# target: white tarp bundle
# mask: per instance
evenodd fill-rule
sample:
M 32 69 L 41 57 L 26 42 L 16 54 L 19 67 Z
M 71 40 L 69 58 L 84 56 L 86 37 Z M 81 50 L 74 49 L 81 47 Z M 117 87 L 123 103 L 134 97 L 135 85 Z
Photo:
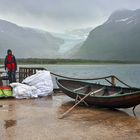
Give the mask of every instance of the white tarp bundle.
M 13 96 L 18 99 L 29 98 L 37 98 L 38 97 L 37 92 L 37 88 L 35 86 L 31 86 L 19 83 L 11 83 L 10 86 L 13 87 Z
M 50 72 L 45 70 L 40 70 L 42 71 L 37 71 L 37 73 L 26 78 L 22 81 L 22 84 L 18 83 L 14 83 L 10 84 L 13 88 L 13 93 L 14 97 L 19 98 L 17 99 L 26 98 L 32 98 L 40 96 L 46 96 L 52 94 L 53 90 L 53 84 Z

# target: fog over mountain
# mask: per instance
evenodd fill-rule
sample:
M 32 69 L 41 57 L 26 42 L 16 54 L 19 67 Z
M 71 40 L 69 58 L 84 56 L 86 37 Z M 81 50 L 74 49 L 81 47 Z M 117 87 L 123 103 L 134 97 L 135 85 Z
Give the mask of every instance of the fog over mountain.
M 81 47 L 77 51 L 72 57 L 84 59 L 105 60 L 126 60 L 135 61 L 140 60 L 140 54 L 139 56 L 140 48 L 140 9 L 136 9 L 138 10 L 120 10 L 113 13 L 111 15 L 105 23 L 97 27 L 91 31 L 88 37 Z
M 136 10 L 120 10 L 115 12 L 111 14 L 107 21 L 101 25 L 93 29 L 91 28 L 85 28 L 81 29 L 69 30 L 65 33 L 50 33 L 46 31 L 41 30 L 32 28 L 23 27 L 4 20 L 0 20 L 0 58 L 5 58 L 6 50 L 10 48 L 18 58 L 70 58 L 101 60 L 122 60 L 139 61 L 140 59 L 139 53 L 140 49 L 140 9 Z M 90 29 L 92 31 L 89 33 Z
M 15 24 L 2 20 L 0 20 L 0 57 L 4 57 L 7 49 L 9 48 L 13 50 L 14 54 L 19 58 L 32 58 L 30 57 L 39 58 L 57 58 L 59 47 L 64 43 L 63 39 L 58 38 L 53 36 L 49 33 L 48 32 L 36 29 L 28 28 L 19 26 Z
M 85 28 L 90 27 L 94 28 L 101 24 L 108 18 L 111 13 L 118 9 L 122 9 L 123 8 L 134 10 L 134 9 L 138 9 L 140 6 L 140 0 L 0 0 L 0 19 L 1 19 L 15 23 L 21 26 L 23 26 L 35 28 L 45 30 L 51 32 L 64 32 L 67 30 L 71 30 L 81 28 Z
M 84 29 L 81 29 L 81 33 L 82 32 L 80 35 L 79 32 L 80 30 L 78 30 L 78 35 L 73 33 L 74 34 L 64 33 L 52 33 L 45 31 L 37 29 L 25 27 L 22 27 L 12 23 L 4 20 L 0 20 L 0 57 L 3 58 L 5 57 L 7 49 L 9 49 L 9 48 L 13 50 L 13 52 L 17 58 L 64 58 L 70 58 L 73 53 L 73 48 L 76 49 L 78 44 L 79 44 L 85 40 L 85 34 L 87 34 L 88 30 Z M 84 30 L 84 34 L 83 35 L 83 31 L 82 30 Z

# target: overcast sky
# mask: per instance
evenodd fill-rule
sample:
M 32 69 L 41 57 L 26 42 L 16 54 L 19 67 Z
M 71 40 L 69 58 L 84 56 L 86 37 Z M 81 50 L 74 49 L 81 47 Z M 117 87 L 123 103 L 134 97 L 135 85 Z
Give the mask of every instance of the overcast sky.
M 13 22 L 19 25 L 24 26 L 33 27 L 53 32 L 62 32 L 66 30 L 68 30 L 80 28 L 93 27 L 93 28 L 105 22 L 112 12 L 113 12 L 120 9 L 129 9 L 133 10 L 138 9 L 140 8 L 140 0 L 0 0 L 0 19 L 9 20 L 7 21 Z

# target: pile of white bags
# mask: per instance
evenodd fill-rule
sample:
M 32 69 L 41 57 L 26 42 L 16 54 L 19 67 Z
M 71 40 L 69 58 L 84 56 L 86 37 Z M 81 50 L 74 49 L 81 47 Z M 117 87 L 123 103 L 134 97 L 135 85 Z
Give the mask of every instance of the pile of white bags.
M 10 86 L 13 87 L 13 96 L 18 99 L 29 98 L 37 98 L 38 97 L 37 92 L 37 88 L 35 86 L 31 86 L 19 83 L 11 83 Z
M 37 71 L 37 73 L 26 78 L 22 81 L 22 85 L 21 83 L 11 83 L 10 86 L 13 87 L 13 96 L 19 99 L 26 98 L 34 98 L 40 96 L 47 96 L 51 94 L 52 94 L 53 90 L 53 84 L 50 72 L 45 70 L 41 70 L 43 71 Z

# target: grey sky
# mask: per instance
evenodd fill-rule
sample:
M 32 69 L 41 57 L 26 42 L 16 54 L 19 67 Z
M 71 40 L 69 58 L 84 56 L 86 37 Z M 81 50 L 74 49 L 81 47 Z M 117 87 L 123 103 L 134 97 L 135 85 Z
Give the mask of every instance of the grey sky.
M 60 32 L 67 30 L 75 29 L 79 28 L 94 27 L 105 22 L 110 15 L 110 14 L 116 10 L 121 9 L 128 9 L 132 10 L 139 9 L 140 7 L 140 0 L 0 0 L 0 19 L 2 19 L 10 21 L 22 26 L 34 27 L 36 28 L 43 29 L 47 31 Z

